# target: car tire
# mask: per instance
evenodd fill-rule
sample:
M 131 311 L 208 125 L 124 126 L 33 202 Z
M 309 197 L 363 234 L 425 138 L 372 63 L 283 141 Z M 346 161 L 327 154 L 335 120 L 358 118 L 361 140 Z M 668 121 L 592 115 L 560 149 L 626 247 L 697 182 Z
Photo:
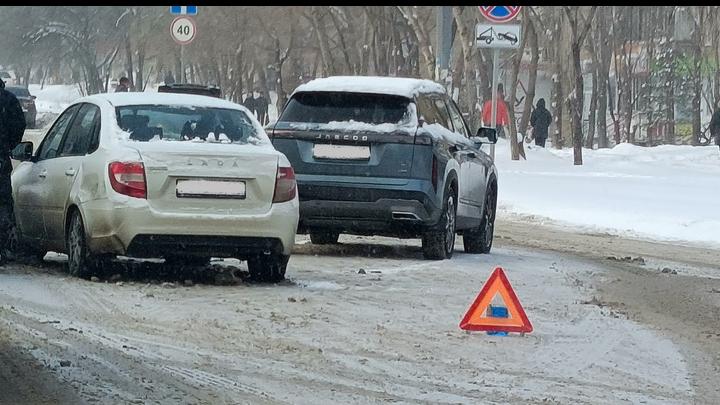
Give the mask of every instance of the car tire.
M 279 282 L 284 280 L 287 266 L 290 256 L 279 254 L 264 255 L 264 254 L 247 259 L 247 263 L 251 281 L 264 282 Z
M 453 255 L 456 232 L 456 216 L 457 212 L 456 199 L 456 192 L 449 184 L 444 193 L 443 209 L 440 220 L 435 229 L 423 233 L 422 238 L 422 248 L 424 258 L 430 260 L 439 260 L 450 259 Z
M 69 274 L 76 277 L 87 278 L 102 270 L 105 265 L 109 263 L 109 258 L 104 256 L 93 254 L 88 246 L 83 220 L 79 211 L 75 210 L 71 215 L 67 232 L 66 243 L 66 249 L 68 257 L 68 268 Z
M 464 251 L 467 253 L 478 253 L 485 254 L 489 253 L 492 247 L 494 232 L 494 223 L 496 214 L 497 198 L 497 187 L 495 183 L 491 183 L 486 195 L 483 216 L 480 226 L 476 228 L 465 230 L 463 233 L 463 239 Z
M 189 266 L 196 267 L 205 266 L 210 263 L 211 258 L 209 257 L 188 256 L 176 255 L 173 255 L 165 257 L 165 265 L 182 266 Z
M 340 233 L 332 231 L 309 231 L 311 242 L 314 244 L 320 245 L 337 244 L 339 237 Z

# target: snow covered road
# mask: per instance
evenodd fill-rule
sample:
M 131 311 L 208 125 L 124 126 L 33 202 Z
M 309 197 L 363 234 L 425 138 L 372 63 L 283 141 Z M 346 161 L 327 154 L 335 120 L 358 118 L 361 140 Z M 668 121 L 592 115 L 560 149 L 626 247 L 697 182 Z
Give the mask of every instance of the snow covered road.
M 612 277 L 602 265 L 575 257 L 509 245 L 495 249 L 491 255 L 469 255 L 458 252 L 451 261 L 424 261 L 417 241 L 342 236 L 340 246 L 313 246 L 303 236 L 289 267 L 289 281 L 278 285 L 242 284 L 238 286 L 146 284 L 139 275 L 123 274 L 121 283 L 92 282 L 69 277 L 50 261 L 39 268 L 18 266 L 0 271 L 0 327 L 10 334 L 10 340 L 32 356 L 86 402 L 168 403 L 297 403 L 308 404 L 396 402 L 403 403 L 523 403 L 533 402 L 586 403 L 685 403 L 693 401 L 689 367 L 678 347 L 666 336 L 629 319 L 597 301 L 596 285 Z M 503 337 L 460 331 L 458 322 L 496 265 L 503 266 L 536 330 L 528 335 Z

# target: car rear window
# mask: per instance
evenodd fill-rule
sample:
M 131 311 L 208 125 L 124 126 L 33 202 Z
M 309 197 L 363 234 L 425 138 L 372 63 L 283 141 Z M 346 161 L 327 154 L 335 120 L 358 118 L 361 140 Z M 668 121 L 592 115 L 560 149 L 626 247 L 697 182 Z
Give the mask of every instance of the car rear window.
M 402 124 L 410 121 L 409 110 L 410 99 L 401 96 L 374 94 L 336 92 L 301 92 L 294 95 L 288 103 L 278 120 L 280 122 L 292 122 L 325 124 L 333 122 L 343 122 L 352 121 L 378 125 L 387 123 L 394 124 Z
M 30 97 L 30 94 L 27 88 L 21 87 L 6 87 L 6 91 L 7 90 L 12 93 L 17 97 Z
M 144 141 L 158 140 L 256 144 L 264 142 L 251 120 L 245 113 L 239 110 L 217 108 L 162 105 L 136 105 L 116 107 L 118 126 L 130 134 L 129 139 L 136 141 Z

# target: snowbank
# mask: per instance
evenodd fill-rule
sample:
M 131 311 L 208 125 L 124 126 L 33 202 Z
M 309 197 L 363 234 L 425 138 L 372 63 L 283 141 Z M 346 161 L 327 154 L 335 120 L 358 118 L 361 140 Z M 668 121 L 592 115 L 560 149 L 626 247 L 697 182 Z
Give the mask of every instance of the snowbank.
M 28 88 L 31 94 L 37 97 L 36 101 L 36 105 L 38 113 L 48 113 L 59 114 L 74 101 L 82 96 L 79 88 L 75 85 L 46 85 L 41 90 L 41 86 L 36 84 L 30 84 Z
M 572 149 L 559 150 L 538 148 L 533 145 L 526 149 L 528 161 L 511 161 L 508 141 L 499 140 L 496 151 L 496 162 L 499 174 L 499 210 L 505 214 L 517 214 L 530 217 L 526 219 L 543 221 L 549 219 L 564 225 L 574 225 L 584 228 L 628 236 L 664 240 L 683 241 L 720 246 L 720 156 L 717 147 L 672 146 L 668 145 L 649 148 L 623 144 L 612 149 L 594 150 L 583 149 L 584 166 L 573 166 Z

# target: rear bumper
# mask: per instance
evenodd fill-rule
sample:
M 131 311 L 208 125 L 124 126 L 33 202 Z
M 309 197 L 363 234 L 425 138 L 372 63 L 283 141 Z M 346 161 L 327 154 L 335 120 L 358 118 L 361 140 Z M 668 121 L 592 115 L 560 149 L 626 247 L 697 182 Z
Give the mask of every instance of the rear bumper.
M 389 234 L 406 234 L 415 235 L 424 228 L 436 224 L 440 217 L 441 212 L 436 201 L 435 191 L 430 181 L 411 179 L 391 179 L 383 184 L 381 179 L 360 184 L 335 181 L 330 177 L 327 181 L 298 181 L 300 199 L 300 223 L 299 230 L 303 232 L 312 229 L 332 229 L 342 232 Z
M 242 258 L 265 253 L 280 253 L 285 254 L 282 240 L 278 238 L 268 238 L 227 236 L 166 235 L 152 235 L 142 234 L 134 237 L 127 250 L 128 255 L 138 257 L 154 257 L 163 256 L 174 252 L 184 255 L 195 256 L 238 257 Z
M 142 257 L 153 257 L 168 254 L 188 254 L 240 258 L 259 253 L 270 251 L 290 255 L 294 242 L 298 221 L 298 198 L 292 201 L 273 205 L 267 213 L 260 215 L 226 215 L 202 213 L 192 214 L 171 214 L 158 212 L 149 207 L 146 201 L 135 199 L 118 210 L 117 203 L 106 200 L 95 200 L 82 205 L 81 211 L 85 220 L 90 248 L 97 253 L 109 253 Z

